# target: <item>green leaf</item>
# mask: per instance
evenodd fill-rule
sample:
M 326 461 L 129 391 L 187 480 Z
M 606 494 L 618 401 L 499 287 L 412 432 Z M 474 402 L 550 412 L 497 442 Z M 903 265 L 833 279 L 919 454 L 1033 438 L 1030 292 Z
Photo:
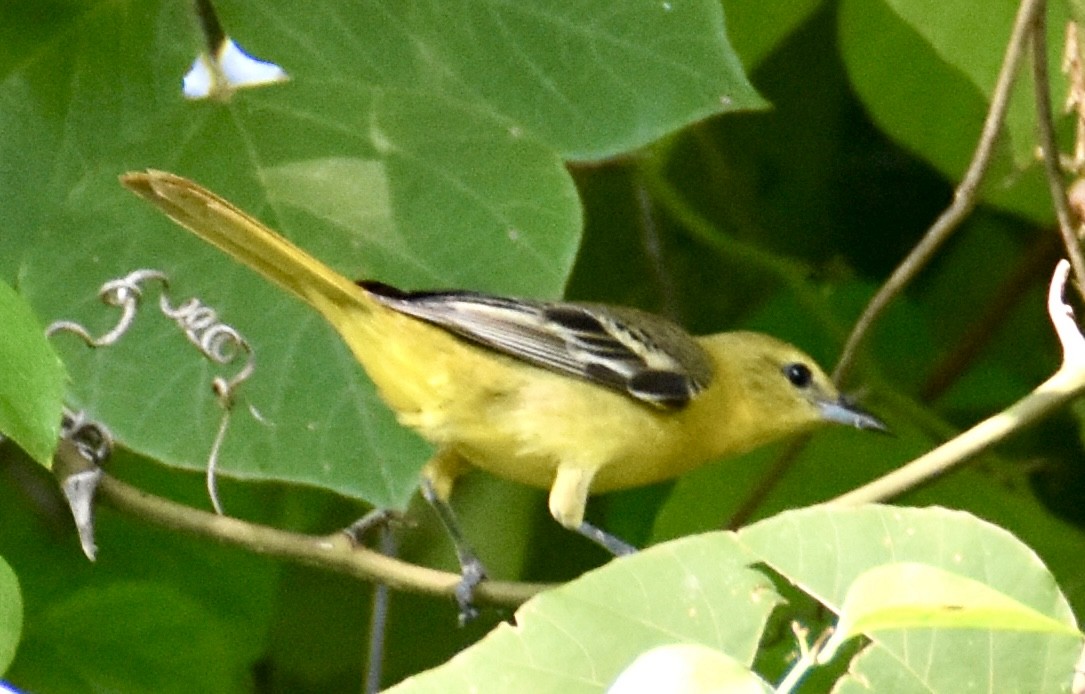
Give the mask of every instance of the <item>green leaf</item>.
M 713 692 L 727 692 L 733 694 L 767 694 L 774 690 L 757 676 L 746 666 L 722 652 L 699 644 L 672 644 L 651 649 L 640 655 L 630 666 L 625 669 L 611 687 L 607 690 L 608 694 L 638 694 L 644 692 L 669 692 L 673 694 L 707 694 Z
M 50 466 L 52 455 L 58 440 L 66 375 L 63 365 L 45 337 L 43 330 L 29 306 L 10 286 L 0 280 L 0 320 L 3 324 L 4 337 L 0 342 L 0 433 L 11 438 L 33 458 L 43 465 Z
M 601 692 L 645 651 L 677 643 L 698 644 L 724 653 L 747 669 L 752 662 L 768 616 L 779 598 L 763 575 L 746 567 L 750 559 L 731 534 L 717 533 L 673 542 L 618 560 L 575 581 L 535 597 L 517 610 L 514 627 L 503 623 L 477 644 L 442 666 L 408 679 L 390 692 L 522 691 Z
M 1004 57 L 1019 3 L 1012 0 L 999 0 L 985 3 L 983 12 L 975 12 L 975 5 L 967 0 L 885 0 L 887 6 L 918 34 L 943 61 L 966 77 L 990 101 Z M 1022 61 L 1006 120 L 1005 135 L 1017 166 L 1024 167 L 1035 161 L 1036 126 L 1030 47 L 1026 41 Z M 1061 62 L 1066 15 L 1063 3 L 1053 3 L 1043 10 L 1048 12 L 1048 73 L 1054 77 Z M 1063 103 L 1065 89 L 1057 89 L 1061 82 L 1056 78 L 1052 83 L 1054 104 Z
M 254 54 L 282 65 L 297 82 L 312 74 L 340 73 L 358 81 L 448 96 L 500 114 L 521 129 L 532 132 L 567 158 L 600 159 L 638 148 L 680 127 L 718 113 L 764 107 L 764 103 L 750 85 L 727 38 L 720 3 L 709 0 L 663 1 L 616 6 L 603 0 L 548 0 L 526 4 L 484 0 L 452 6 L 376 6 L 332 2 L 319 8 L 288 2 L 223 9 L 223 20 L 235 38 Z
M 31 44 L 16 40 L 0 49 L 8 79 L 0 87 L 0 160 L 12 164 L 0 170 L 0 276 L 20 276 L 20 288 L 39 315 L 82 321 L 97 335 L 111 327 L 117 316 L 91 299 L 102 283 L 144 266 L 169 273 L 174 304 L 196 295 L 255 346 L 256 374 L 242 389 L 220 454 L 223 475 L 312 484 L 385 506 L 403 506 L 430 448 L 397 424 L 338 337 L 308 310 L 163 220 L 119 187 L 115 177 L 126 170 L 149 167 L 174 170 L 215 190 L 345 273 L 414 288 L 454 287 L 542 297 L 560 296 L 579 247 L 582 210 L 562 156 L 610 156 L 717 112 L 759 104 L 725 38 L 721 8 L 708 0 L 649 4 L 615 11 L 611 3 L 552 0 L 523 7 L 485 1 L 458 8 L 386 8 L 342 2 L 313 7 L 284 2 L 221 7 L 223 25 L 245 49 L 288 70 L 290 83 L 240 91 L 227 103 L 188 101 L 181 96 L 181 79 L 201 45 L 186 3 L 152 2 L 136 14 L 106 3 L 72 16 Z M 212 375 L 232 376 L 240 366 L 211 369 L 174 326 L 155 314 L 155 297 L 151 289 L 136 324 L 117 347 L 91 352 L 67 338 L 58 345 L 72 373 L 74 400 L 109 426 L 122 444 L 173 466 L 203 469 L 222 414 L 209 390 Z M 0 24 L 14 26 L 41 19 L 5 8 Z
M 898 562 L 874 567 L 860 574 L 847 591 L 833 635 L 822 652 L 821 659 L 826 661 L 832 658 L 841 644 L 851 637 L 884 630 L 918 628 L 1018 630 L 1078 635 L 1077 629 L 1034 610 L 978 581 L 918 562 Z
M 977 12 L 974 3 L 962 0 L 943 3 L 930 0 L 845 0 L 841 7 L 840 30 L 842 53 L 853 86 L 872 116 L 887 133 L 931 163 L 952 180 L 959 180 L 971 159 L 990 100 L 1017 3 L 1004 1 L 984 4 L 984 12 Z M 1035 144 L 1033 101 L 1028 75 L 1021 76 L 1004 131 L 982 191 L 985 200 L 1045 223 L 1051 219 L 1050 205 L 1042 173 L 1032 154 Z M 1064 24 L 1052 17 L 1049 27 L 1055 67 Z M 1022 74 L 1028 72 L 1028 59 L 1022 62 Z
M 171 103 L 151 115 L 118 111 L 117 122 L 143 123 L 151 140 L 131 143 L 128 156 L 154 162 L 190 159 L 211 173 L 195 177 L 251 210 L 345 272 L 413 286 L 462 286 L 538 295 L 559 294 L 577 247 L 580 213 L 571 180 L 555 154 L 491 116 L 441 97 L 332 82 L 315 77 L 273 90 L 240 94 L 228 109 L 209 104 Z M 197 294 L 251 342 L 256 353 L 257 374 L 243 389 L 221 456 L 223 474 L 315 484 L 386 506 L 401 506 L 413 490 L 429 449 L 397 424 L 338 337 L 311 312 L 161 218 L 117 185 L 116 176 L 131 164 L 102 162 L 56 202 L 47 227 L 10 251 L 24 257 L 26 290 L 40 313 L 82 321 L 100 335 L 119 315 L 90 301 L 100 284 L 142 266 L 165 269 L 175 288 L 173 304 Z M 81 406 L 110 426 L 120 442 L 165 462 L 189 468 L 204 468 L 221 413 L 211 394 L 207 364 L 174 326 L 157 315 L 153 292 L 133 327 L 118 346 L 91 353 L 71 338 L 59 343 L 72 366 L 74 394 Z M 88 66 L 84 76 L 105 90 L 128 60 L 120 58 Z M 322 195 L 300 199 L 327 179 L 337 180 Z M 364 172 L 369 174 L 352 182 L 340 177 Z M 172 78 L 162 91 L 175 92 Z M 231 376 L 240 366 L 220 370 Z
M 748 670 L 768 613 L 780 600 L 750 564 L 764 563 L 830 609 L 841 613 L 839 641 L 861 632 L 875 641 L 856 658 L 843 682 L 848 686 L 865 677 L 873 691 L 966 691 L 976 682 L 997 682 L 1013 691 L 1047 691 L 1070 676 L 1081 640 L 1065 599 L 1033 553 L 1004 531 L 964 513 L 933 509 L 900 509 L 874 506 L 858 509 L 811 508 L 783 513 L 737 533 L 715 533 L 666 543 L 618 561 L 526 603 L 516 615 L 516 627 L 501 625 L 481 642 L 443 666 L 405 681 L 395 691 L 470 691 L 496 685 L 501 689 L 600 691 L 639 657 L 647 658 L 633 671 L 642 683 L 649 674 L 665 668 L 676 682 L 701 672 L 742 674 L 738 681 L 753 686 Z M 725 667 L 715 651 L 735 660 Z
M 249 664 L 225 639 L 225 625 L 198 602 L 171 586 L 147 581 L 117 582 L 104 588 L 84 588 L 52 604 L 42 613 L 37 615 L 25 638 L 49 642 L 51 648 L 50 687 L 56 691 L 179 692 L 206 691 L 236 691 Z M 126 615 L 124 619 L 115 619 L 118 614 Z
M 833 611 L 842 615 L 849 592 L 866 572 L 886 564 L 920 563 L 986 586 L 987 595 L 996 594 L 1063 627 L 1063 632 L 1009 631 L 998 621 L 998 628 L 964 629 L 943 626 L 868 633 L 874 641 L 850 667 L 848 678 L 864 682 L 870 691 L 968 691 L 980 683 L 997 682 L 1000 691 L 1053 691 L 1067 683 L 1081 646 L 1073 613 L 1052 577 L 1032 551 L 1006 531 L 963 512 L 935 508 L 917 509 L 874 506 L 851 509 L 817 507 L 786 512 L 740 531 L 739 539 L 766 564 Z
M 728 25 L 728 35 L 747 69 L 751 70 L 758 66 L 792 32 L 824 4 L 822 0 L 791 0 L 787 2 L 751 3 L 740 0 L 723 0 L 723 6 Z
M 4 674 L 14 657 L 21 636 L 23 620 L 23 610 L 22 599 L 17 576 L 6 561 L 0 556 L 0 677 Z

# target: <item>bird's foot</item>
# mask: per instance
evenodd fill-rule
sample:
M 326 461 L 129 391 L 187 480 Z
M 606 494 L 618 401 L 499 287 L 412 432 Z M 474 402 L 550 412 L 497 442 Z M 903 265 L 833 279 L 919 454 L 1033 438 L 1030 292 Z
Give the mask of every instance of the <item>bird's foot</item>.
M 485 568 L 477 558 L 473 556 L 469 558 L 461 557 L 461 579 L 455 589 L 454 595 L 459 611 L 458 621 L 461 628 L 478 617 L 479 611 L 474 602 L 474 594 L 476 589 L 487 577 Z

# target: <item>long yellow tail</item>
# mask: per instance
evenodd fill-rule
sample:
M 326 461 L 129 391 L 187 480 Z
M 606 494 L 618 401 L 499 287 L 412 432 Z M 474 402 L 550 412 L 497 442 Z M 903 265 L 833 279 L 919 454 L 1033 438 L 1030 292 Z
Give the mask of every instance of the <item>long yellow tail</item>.
M 439 386 L 450 378 L 431 378 L 433 373 L 453 373 L 455 368 L 448 355 L 460 348 L 458 339 L 440 329 L 381 305 L 369 293 L 219 196 L 182 177 L 165 172 L 150 170 L 121 175 L 122 184 L 160 209 L 178 223 L 311 305 L 335 328 L 393 409 L 399 412 L 415 412 L 429 408 L 438 408 L 448 399 Z
M 337 325 L 342 307 L 369 308 L 374 304 L 363 290 L 232 204 L 188 179 L 167 172 L 148 170 L 144 172 L 130 172 L 119 177 L 123 185 L 152 203 L 181 225 L 304 300 Z

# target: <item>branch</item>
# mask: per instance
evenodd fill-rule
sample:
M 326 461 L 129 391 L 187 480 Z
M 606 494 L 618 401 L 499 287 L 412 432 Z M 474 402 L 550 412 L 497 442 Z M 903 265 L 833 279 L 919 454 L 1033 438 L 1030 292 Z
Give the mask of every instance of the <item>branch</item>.
M 1006 438 L 1011 434 L 1051 414 L 1085 391 L 1085 337 L 1075 322 L 1072 309 L 1062 298 L 1070 271 L 1070 264 L 1063 259 L 1057 265 L 1051 281 L 1048 298 L 1048 311 L 1063 349 L 1063 362 L 1055 374 L 1025 397 L 1006 409 L 906 465 L 864 486 L 831 500 L 829 505 L 844 506 L 881 501 L 898 495 L 949 471 Z
M 457 574 L 414 565 L 354 544 L 345 533 L 315 536 L 285 531 L 196 509 L 143 491 L 104 473 L 98 486 L 98 497 L 117 509 L 170 529 L 184 531 L 263 555 L 322 568 L 402 590 L 452 598 L 461 577 Z M 511 607 L 519 605 L 537 593 L 552 586 L 546 584 L 491 581 L 483 581 L 474 594 L 481 601 Z
M 891 302 L 929 261 L 962 221 L 977 204 L 979 187 L 991 161 L 1005 117 L 1015 77 L 1036 17 L 1044 8 L 1044 0 L 1022 0 L 1016 17 L 1002 65 L 991 99 L 991 104 L 972 160 L 954 194 L 953 202 L 932 225 L 919 243 L 897 268 L 871 300 L 857 322 L 845 345 L 832 378 L 837 384 L 845 382 L 854 364 L 860 344 L 867 335 L 874 322 Z

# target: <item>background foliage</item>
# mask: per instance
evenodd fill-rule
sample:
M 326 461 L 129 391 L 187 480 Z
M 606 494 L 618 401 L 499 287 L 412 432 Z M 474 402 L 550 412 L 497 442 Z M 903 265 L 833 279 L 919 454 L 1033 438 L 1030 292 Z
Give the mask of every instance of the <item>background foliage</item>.
M 170 225 L 119 187 L 115 176 L 132 168 L 165 168 L 205 183 L 344 271 L 412 287 L 448 286 L 620 302 L 667 314 L 700 333 L 739 327 L 768 331 L 801 345 L 828 367 L 864 302 L 947 202 L 975 142 L 1016 6 L 1007 0 L 989 3 L 855 0 L 748 3 L 705 1 L 636 2 L 438 3 L 400 8 L 381 3 L 220 2 L 223 24 L 245 48 L 288 69 L 292 83 L 240 93 L 228 104 L 183 101 L 179 81 L 201 45 L 186 3 L 69 2 L 0 4 L 0 278 L 15 288 L 41 324 L 63 316 L 103 330 L 115 317 L 93 297 L 103 281 L 149 265 L 169 272 L 176 297 L 201 296 L 255 344 L 259 367 L 231 428 L 223 458 L 223 498 L 231 515 L 299 531 L 327 533 L 359 516 L 370 504 L 405 505 L 428 450 L 393 423 L 333 333 L 308 311 Z M 100 561 L 87 564 L 50 476 L 9 443 L 0 448 L 0 554 L 15 572 L 23 605 L 21 640 L 6 679 L 32 690 L 358 691 L 371 586 L 170 534 L 104 509 L 99 515 Z M 821 433 L 756 510 L 757 517 L 831 498 L 900 464 L 1025 393 L 1054 369 L 1059 358 L 1043 309 L 1043 293 L 1057 252 L 1048 197 L 1031 154 L 1034 145 L 1027 82 L 1019 90 L 981 207 L 877 327 L 855 384 L 897 433 L 891 440 L 843 430 Z M 65 336 L 53 341 L 69 371 L 69 400 L 109 424 L 126 447 L 109 470 L 150 490 L 206 508 L 200 470 L 220 416 L 207 388 L 212 372 L 168 324 L 148 314 L 117 348 L 91 352 Z M 1046 561 L 1078 614 L 1083 605 L 1080 444 L 1076 414 L 1067 412 L 970 467 L 909 495 L 903 502 L 963 508 L 1013 531 Z M 543 494 L 477 475 L 456 493 L 468 530 L 495 577 L 565 581 L 606 558 L 550 521 Z M 772 448 L 705 468 L 669 485 L 599 498 L 590 509 L 595 521 L 639 545 L 725 525 L 780 453 Z M 461 631 L 447 602 L 398 593 L 393 599 L 385 683 L 438 664 L 507 615 L 496 609 Z M 424 509 L 410 509 L 421 525 L 402 533 L 404 555 L 423 564 L 451 566 L 451 556 Z M 0 367 L 0 394 L 21 393 L 12 365 Z M 1060 4 L 1051 7 L 1051 53 L 1061 46 Z

